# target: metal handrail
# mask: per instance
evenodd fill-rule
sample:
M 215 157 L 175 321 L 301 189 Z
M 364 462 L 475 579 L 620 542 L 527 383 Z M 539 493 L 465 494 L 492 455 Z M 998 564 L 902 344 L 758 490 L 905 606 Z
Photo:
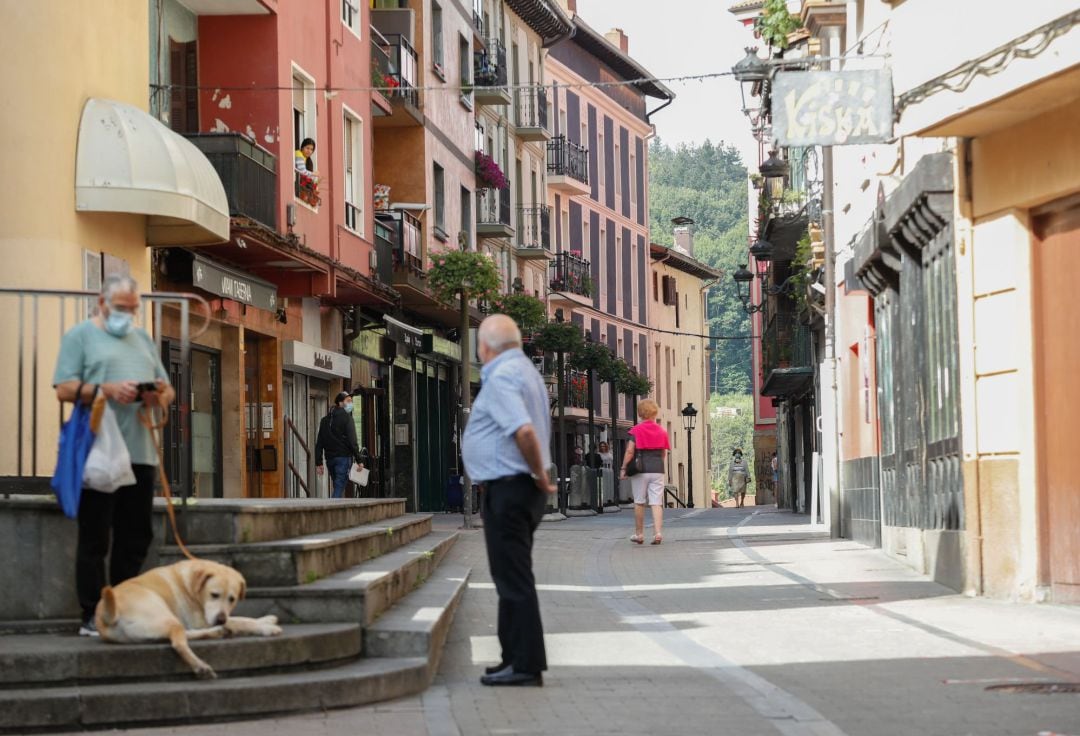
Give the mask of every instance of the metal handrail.
M 51 300 L 50 309 L 58 315 L 59 334 L 56 341 L 57 350 L 63 334 L 67 332 L 69 315 L 72 327 L 93 314 L 100 292 L 88 290 L 0 288 L 0 297 L 18 298 L 18 324 L 14 327 L 9 320 L 4 327 L 17 330 L 17 345 L 5 355 L 9 360 L 15 352 L 17 375 L 15 381 L 16 400 L 15 455 L 10 467 L 0 467 L 4 496 L 9 498 L 13 484 L 21 492 L 45 492 L 47 487 L 38 488 L 34 484 L 48 477 L 39 475 L 38 455 L 40 390 L 43 371 L 40 361 L 42 327 L 41 310 L 43 299 Z M 141 295 L 142 300 L 152 303 L 154 335 L 157 354 L 161 354 L 162 340 L 161 327 L 164 306 L 171 305 L 180 311 L 181 364 L 188 365 L 190 356 L 190 342 L 204 333 L 209 327 L 211 310 L 207 301 L 200 295 L 183 292 L 152 292 Z M 203 324 L 193 334 L 190 326 L 191 302 L 198 302 L 204 307 Z M 58 402 L 56 432 L 64 422 L 64 405 Z M 187 417 L 180 412 L 181 432 L 186 432 Z M 30 318 L 29 341 L 27 331 L 27 301 L 30 302 Z M 26 474 L 26 446 L 29 442 L 29 474 Z M 23 425 L 29 410 L 29 429 Z M 187 497 L 189 489 L 183 488 L 183 498 Z M 26 363 L 28 355 L 30 360 L 29 371 Z
M 286 440 L 292 439 L 299 443 L 305 454 L 306 465 L 310 465 L 312 453 L 310 449 L 299 432 L 291 418 L 286 415 L 284 418 L 284 423 L 289 433 L 286 436 Z M 306 498 L 310 498 L 311 494 L 305 480 L 292 462 L 290 448 L 286 446 L 285 453 L 287 460 L 287 466 L 296 481 L 304 492 Z
M 681 500 L 675 492 L 665 485 L 664 490 L 665 496 L 670 496 L 677 506 L 683 508 L 687 508 L 686 504 Z

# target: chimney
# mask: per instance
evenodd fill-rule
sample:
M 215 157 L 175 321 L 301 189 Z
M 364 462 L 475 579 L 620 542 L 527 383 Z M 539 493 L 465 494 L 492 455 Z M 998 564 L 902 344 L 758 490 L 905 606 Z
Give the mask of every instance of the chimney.
M 577 15 L 577 0 L 558 0 L 559 4 L 562 8 L 566 12 L 571 15 Z
M 619 49 L 625 54 L 628 54 L 628 38 L 621 28 L 613 28 L 605 34 L 606 39 Z
M 693 256 L 693 234 L 690 226 L 679 226 L 674 229 L 674 245 L 675 249 L 688 255 Z

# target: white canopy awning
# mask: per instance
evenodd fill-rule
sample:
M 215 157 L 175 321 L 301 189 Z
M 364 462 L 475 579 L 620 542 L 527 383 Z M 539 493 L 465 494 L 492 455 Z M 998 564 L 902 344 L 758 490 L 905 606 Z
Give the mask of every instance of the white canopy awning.
M 90 99 L 85 105 L 80 123 L 75 178 L 76 210 L 85 212 L 94 211 L 148 214 L 147 243 L 152 246 L 213 244 L 229 240 L 229 207 L 224 187 L 211 163 L 193 144 L 138 108 L 112 100 Z

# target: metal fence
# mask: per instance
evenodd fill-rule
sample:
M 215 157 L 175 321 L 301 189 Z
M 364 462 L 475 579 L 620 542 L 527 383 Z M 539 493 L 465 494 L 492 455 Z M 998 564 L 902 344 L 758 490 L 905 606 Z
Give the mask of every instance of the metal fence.
M 15 417 L 6 424 L 14 436 L 0 446 L 0 490 L 6 498 L 13 493 L 49 493 L 49 480 L 54 469 L 59 431 L 71 408 L 57 401 L 52 379 L 61 339 L 66 331 L 96 313 L 98 295 L 96 291 L 0 288 L 0 309 L 12 316 L 0 325 L 0 343 L 7 347 L 0 361 L 0 412 L 6 417 Z M 161 355 L 163 314 L 165 307 L 177 311 L 182 366 L 189 365 L 191 339 L 202 334 L 209 325 L 210 306 L 201 296 L 185 293 L 157 292 L 142 295 L 143 304 L 149 304 L 153 317 L 153 334 L 159 355 Z M 193 302 L 205 309 L 202 323 L 193 335 L 190 324 Z M 175 420 L 186 423 L 185 412 L 176 412 Z

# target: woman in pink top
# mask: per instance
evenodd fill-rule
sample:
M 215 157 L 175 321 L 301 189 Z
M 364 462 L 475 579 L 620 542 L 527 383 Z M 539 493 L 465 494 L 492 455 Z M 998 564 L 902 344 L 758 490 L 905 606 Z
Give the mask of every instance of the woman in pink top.
M 652 506 L 654 532 L 653 545 L 662 543 L 664 465 L 670 445 L 667 432 L 654 420 L 658 413 L 658 406 L 655 401 L 646 399 L 638 404 L 638 414 L 642 421 L 629 430 L 630 437 L 622 464 L 620 478 L 625 480 L 627 467 L 638 453 L 644 470 L 630 478 L 635 506 L 635 533 L 630 540 L 637 544 L 643 544 L 645 505 Z

